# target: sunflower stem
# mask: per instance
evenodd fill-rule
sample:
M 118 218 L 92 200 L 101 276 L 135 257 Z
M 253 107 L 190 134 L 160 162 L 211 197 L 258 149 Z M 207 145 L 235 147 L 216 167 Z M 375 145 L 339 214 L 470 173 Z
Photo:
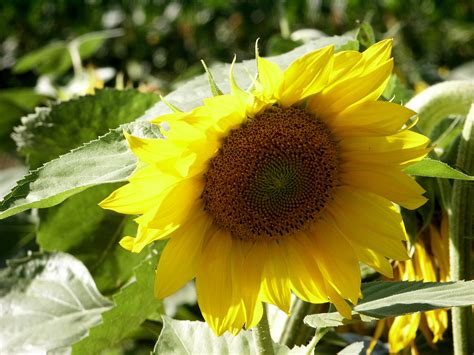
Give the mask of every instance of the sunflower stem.
M 271 337 L 268 319 L 266 308 L 267 307 L 263 306 L 263 314 L 261 319 L 259 323 L 255 327 L 252 332 L 256 347 L 257 354 L 262 355 L 273 355 L 274 353 L 273 342 Z
M 417 127 L 427 136 L 437 124 L 443 119 L 451 115 L 455 115 L 466 116 L 469 111 L 474 93 L 474 82 L 466 80 L 453 80 L 434 85 L 428 88 L 408 101 L 406 106 L 418 113 L 419 119 Z
M 465 280 L 470 280 L 471 254 L 471 249 L 473 233 L 472 227 L 473 215 L 472 182 L 459 180 L 455 180 L 453 184 L 453 189 L 450 203 L 449 216 L 450 240 L 450 272 L 452 281 Z M 455 354 L 471 354 L 474 350 L 473 340 L 471 335 L 474 331 L 471 307 L 454 307 L 452 312 L 453 345 Z M 474 105 L 472 105 L 464 125 L 456 163 L 456 167 L 470 175 L 474 174 Z
M 280 339 L 280 343 L 285 345 L 291 348 L 296 345 L 299 345 L 305 343 L 308 336 L 310 328 L 305 325 L 303 321 L 304 317 L 309 314 L 318 313 L 320 310 L 321 305 L 317 305 L 305 302 L 297 298 L 296 298 L 291 311 L 291 316 L 287 321 L 283 332 Z
M 310 355 L 314 353 L 314 350 L 319 342 L 324 336 L 325 334 L 329 332 L 330 328 L 317 328 L 315 332 L 315 334 L 311 341 L 306 350 L 306 355 Z

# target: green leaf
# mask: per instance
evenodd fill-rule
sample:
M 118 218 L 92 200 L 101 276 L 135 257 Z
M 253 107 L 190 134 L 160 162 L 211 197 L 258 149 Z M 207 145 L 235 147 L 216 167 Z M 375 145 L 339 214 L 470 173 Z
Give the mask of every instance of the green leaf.
M 118 128 L 51 162 L 32 172 L 22 179 L 0 205 L 0 219 L 7 217 L 30 208 L 43 208 L 55 205 L 69 197 L 90 187 L 101 184 L 125 181 L 135 169 L 137 160 L 129 150 L 122 134 L 122 128 Z M 202 104 L 202 99 L 211 96 L 206 73 L 183 85 L 177 90 L 167 96 L 167 101 L 181 109 L 188 111 Z M 330 44 L 334 44 L 339 48 L 355 41 L 351 38 L 335 36 L 310 42 L 290 52 L 271 59 L 283 68 L 289 65 L 292 61 L 306 53 Z M 159 102 L 133 123 L 128 125 L 129 129 L 143 131 L 144 137 L 153 137 L 151 127 L 145 125 L 143 121 L 152 119 L 165 113 L 169 113 L 170 109 L 163 102 Z M 245 88 L 252 84 L 248 72 L 256 72 L 255 60 L 251 60 L 235 65 L 235 75 L 239 85 Z M 224 92 L 229 92 L 228 72 L 230 65 L 213 68 L 213 75 L 216 82 Z
M 136 164 L 136 157 L 129 151 L 126 143 L 123 139 L 122 129 L 116 129 L 96 140 L 90 142 L 78 149 L 46 164 L 40 168 L 31 172 L 22 179 L 5 198 L 0 205 L 0 219 L 13 215 L 31 208 L 41 208 L 53 206 L 63 201 L 67 198 L 90 187 L 106 183 L 121 182 L 132 173 Z
M 133 273 L 133 268 L 144 258 L 144 254 L 132 253 L 123 249 L 119 244 L 119 240 L 126 235 L 136 235 L 137 224 L 133 221 L 133 216 L 122 215 L 99 208 L 98 203 L 118 187 L 116 184 L 97 186 L 74 196 L 57 206 L 40 211 L 40 222 L 37 235 L 37 242 L 44 251 L 61 251 L 71 254 L 83 262 L 91 273 L 100 291 L 104 294 L 108 294 L 121 287 L 129 280 Z M 70 228 L 71 224 L 75 228 Z
M 365 349 L 365 345 L 363 341 L 358 341 L 360 342 L 355 342 L 349 345 L 343 349 L 339 352 L 338 351 L 338 355 L 350 355 L 361 354 L 365 354 L 367 349 Z
M 62 41 L 55 41 L 37 50 L 31 52 L 20 58 L 19 59 L 13 69 L 13 72 L 19 74 L 26 72 L 33 69 L 39 74 L 56 73 L 65 73 L 72 65 L 66 42 Z
M 32 255 L 26 259 L 11 261 L 9 267 L 0 271 L 0 307 L 2 311 L 0 317 L 0 341 L 2 352 L 11 353 L 28 353 L 52 351 L 57 352 L 67 352 L 70 344 L 84 337 L 88 329 L 100 321 L 100 314 L 110 308 L 110 302 L 100 294 L 86 268 L 77 260 L 66 254 L 59 253 L 47 255 Z
M 140 263 L 134 270 L 135 277 L 135 281 L 121 289 L 114 297 L 114 307 L 102 314 L 102 323 L 97 326 L 90 329 L 87 337 L 72 346 L 73 354 L 99 354 L 103 350 L 116 344 L 129 336 L 144 322 L 149 315 L 158 310 L 161 306 L 161 302 L 153 297 L 153 290 L 155 270 L 159 254 L 156 250 L 151 250 L 150 257 Z M 158 246 L 163 246 L 163 243 L 158 243 Z
M 225 354 L 257 354 L 252 333 L 251 331 L 241 331 L 236 337 L 227 332 L 223 335 L 219 337 L 215 335 L 206 323 L 195 321 L 182 321 L 174 320 L 162 315 L 163 323 L 163 329 L 154 348 L 153 354 L 174 354 L 178 355 L 183 354 L 214 354 L 218 355 Z M 287 346 L 274 343 L 275 354 L 279 355 L 290 354 L 306 354 L 306 347 L 296 347 L 290 350 Z
M 474 176 L 470 176 L 463 173 L 451 167 L 445 163 L 435 159 L 425 158 L 419 162 L 404 169 L 405 173 L 416 176 L 420 176 L 453 179 L 474 181 Z
M 72 41 L 69 45 L 78 46 L 78 48 L 81 59 L 87 59 L 95 54 L 100 47 L 102 46 L 106 39 L 122 36 L 124 34 L 123 30 L 119 29 L 113 29 L 109 30 L 99 31 L 87 33 L 78 37 Z
M 474 304 L 474 281 L 440 282 L 429 282 L 431 283 L 402 281 L 396 282 L 387 282 L 380 281 L 363 284 L 362 289 L 363 296 L 359 304 L 353 307 L 353 320 L 344 319 L 339 313 L 335 312 L 323 314 L 316 314 L 305 317 L 305 323 L 310 326 L 315 328 L 320 327 L 334 327 L 361 321 L 366 322 L 378 319 L 393 317 L 416 312 L 423 312 L 443 308 L 467 306 Z
M 375 42 L 375 37 L 374 32 L 372 27 L 369 23 L 365 22 L 364 22 L 362 23 L 361 23 L 357 31 L 356 38 L 360 44 L 367 48 L 374 44 Z
M 63 74 L 71 68 L 72 64 L 71 58 L 68 46 L 76 46 L 82 59 L 86 59 L 92 56 L 102 45 L 105 39 L 120 36 L 123 32 L 120 30 L 111 30 L 96 32 L 85 34 L 74 39 L 70 42 L 58 41 L 51 43 L 37 50 L 31 52 L 20 58 L 14 67 L 14 73 L 23 73 L 33 69 L 40 74 Z
M 20 152 L 27 157 L 30 168 L 34 169 L 84 143 L 92 140 L 108 132 L 110 127 L 115 127 L 132 121 L 144 113 L 146 109 L 150 107 L 160 99 L 157 95 L 144 93 L 132 89 L 126 90 L 105 89 L 96 91 L 95 95 L 82 96 L 69 101 L 56 103 L 50 108 L 37 108 L 34 113 L 22 118 L 22 125 L 16 128 L 13 137 Z

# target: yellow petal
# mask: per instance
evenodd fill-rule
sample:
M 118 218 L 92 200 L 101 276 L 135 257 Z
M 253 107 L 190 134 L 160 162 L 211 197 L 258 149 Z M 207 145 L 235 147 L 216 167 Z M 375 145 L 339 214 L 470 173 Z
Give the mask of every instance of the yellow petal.
M 358 245 L 352 245 L 356 254 L 358 259 L 362 262 L 371 267 L 378 272 L 389 278 L 393 278 L 393 270 L 392 266 L 388 260 L 384 256 L 377 253 L 372 250 L 357 246 Z
M 303 56 L 291 63 L 284 73 L 277 95 L 278 100 L 282 106 L 290 106 L 313 94 L 317 93 L 322 90 L 327 83 L 332 68 L 334 48 L 333 46 L 328 46 L 321 49 L 314 51 Z
M 340 157 L 346 167 L 352 166 L 356 168 L 360 165 L 372 164 L 389 165 L 404 165 L 421 160 L 428 154 L 431 149 L 425 149 L 429 143 L 429 139 L 425 136 L 415 132 L 406 130 L 393 135 L 380 137 L 347 137 L 339 142 L 341 149 Z
M 235 292 L 232 281 L 231 259 L 232 237 L 226 232 L 217 231 L 205 246 L 197 272 L 196 279 L 196 289 L 199 307 L 204 318 L 216 335 L 221 336 L 225 331 L 230 330 L 234 331 L 239 328 L 242 328 L 244 319 L 240 314 L 243 310 L 240 298 L 234 296 Z M 238 324 L 237 320 L 241 320 L 242 324 Z
M 298 239 L 292 237 L 290 238 L 285 238 L 281 241 L 282 249 L 286 251 L 287 254 L 288 270 L 292 289 L 299 298 L 312 303 L 323 303 L 328 302 L 328 296 L 327 296 L 323 278 L 317 264 L 306 248 L 302 245 Z
M 403 349 L 409 346 L 414 341 L 416 337 L 416 333 L 420 322 L 420 312 L 404 316 L 396 317 L 390 329 L 388 338 L 390 346 L 390 353 L 397 353 Z
M 362 61 L 362 53 L 355 51 L 342 51 L 334 54 L 334 61 L 333 68 L 331 71 L 328 83 L 328 87 L 329 87 L 339 81 L 345 80 L 350 77 L 359 76 L 363 69 L 363 65 L 356 65 Z
M 352 303 L 356 304 L 360 293 L 361 279 L 358 261 L 351 246 L 340 233 L 338 230 L 321 218 L 307 234 L 309 243 L 307 244 L 308 252 L 312 254 L 318 264 L 320 270 L 324 279 L 334 287 L 340 295 L 351 300 Z
M 341 296 L 327 280 L 325 280 L 326 289 L 330 300 L 335 306 L 337 310 L 344 318 L 348 319 L 352 319 L 352 310 L 348 303 Z
M 232 273 L 235 296 L 242 299 L 245 310 L 245 316 L 246 328 L 249 329 L 256 325 L 260 319 L 255 316 L 255 311 L 257 304 L 260 291 L 262 280 L 263 267 L 267 257 L 266 244 L 262 242 L 251 243 L 237 240 L 234 240 L 231 253 Z
M 177 178 L 174 176 L 164 174 L 154 175 L 156 180 L 150 185 L 149 180 L 145 183 L 137 183 L 134 181 L 125 185 L 114 191 L 105 199 L 99 203 L 99 206 L 105 209 L 113 210 L 120 213 L 129 214 L 142 214 L 155 207 L 160 199 L 160 194 L 169 187 L 176 183 Z
M 290 310 L 291 301 L 290 284 L 286 252 L 279 243 L 274 242 L 267 243 L 268 251 L 269 256 L 266 261 L 263 278 L 262 292 L 265 301 L 273 304 L 280 308 L 283 311 L 288 314 Z
M 171 141 L 175 144 L 179 143 L 185 145 L 190 142 L 202 140 L 206 140 L 207 137 L 204 130 L 194 126 L 191 124 L 181 120 L 182 121 L 175 121 L 167 122 L 168 130 L 164 131 L 163 134 L 167 140 Z
M 382 93 L 390 76 L 393 66 L 393 60 L 391 59 L 373 70 L 360 76 L 355 77 L 351 77 L 345 80 L 340 81 L 326 89 L 322 92 L 315 95 L 308 101 L 308 109 L 319 117 L 328 120 L 354 104 L 369 101 L 375 101 Z
M 278 65 L 265 59 L 261 57 L 256 52 L 257 56 L 258 80 L 262 86 L 262 92 L 261 94 L 265 97 L 272 98 L 276 92 L 283 78 L 283 72 Z
M 365 70 L 368 71 L 374 69 L 388 60 L 390 57 L 393 44 L 393 39 L 385 39 L 374 44 L 368 48 L 362 53 L 366 66 Z
M 212 222 L 208 216 L 203 212 L 196 214 L 190 218 L 188 222 L 181 226 L 171 239 L 169 240 L 160 257 L 156 272 L 154 293 L 156 298 L 160 299 L 168 296 L 175 292 L 186 284 L 190 280 L 194 277 L 201 257 L 204 238 Z
M 227 134 L 231 129 L 235 128 L 244 122 L 247 118 L 246 112 L 247 106 L 247 102 L 236 96 L 232 95 L 222 95 L 204 99 L 205 104 L 200 110 L 199 114 L 205 117 L 205 119 L 213 121 L 213 126 L 216 132 L 223 134 Z
M 370 193 L 361 192 L 345 187 L 341 187 L 336 192 L 334 200 L 328 207 L 330 214 L 334 219 L 334 225 L 345 235 L 347 240 L 353 245 L 373 250 L 375 252 L 384 256 L 398 260 L 406 260 L 408 256 L 405 245 L 401 242 L 407 239 L 407 237 L 402 219 L 400 215 L 395 209 L 391 202 L 383 198 Z
M 141 225 L 139 225 L 138 228 L 137 235 L 135 238 L 127 236 L 121 239 L 120 244 L 122 247 L 132 252 L 137 253 L 141 252 L 145 246 L 157 240 L 164 239 L 176 230 L 177 226 L 170 225 L 165 228 L 161 229 L 151 229 Z
M 196 209 L 202 208 L 199 197 L 202 192 L 203 186 L 203 180 L 199 177 L 181 180 L 160 195 L 161 199 L 157 201 L 156 207 L 136 219 L 137 223 L 145 225 L 150 228 L 159 229 L 165 228 L 169 225 L 178 225 L 182 224 L 190 213 Z
M 150 164 L 156 164 L 166 159 L 178 157 L 183 154 L 186 148 L 184 144 L 179 146 L 169 140 L 160 138 L 154 139 L 142 138 L 136 137 L 124 132 L 124 134 L 132 151 L 140 160 Z
M 350 170 L 341 172 L 341 181 L 345 184 L 352 187 L 374 193 L 398 204 L 408 209 L 416 209 L 425 203 L 427 199 L 421 195 L 426 191 L 410 177 L 405 174 L 397 167 L 384 166 L 383 168 L 372 164 L 366 164 L 357 168 L 357 170 L 352 166 Z
M 395 103 L 379 101 L 366 101 L 351 106 L 337 115 L 327 122 L 331 127 L 334 134 L 338 136 L 357 136 L 364 135 L 368 136 L 375 135 L 381 136 L 394 134 L 398 132 L 409 118 L 417 114 L 413 111 Z
M 445 332 L 448 326 L 448 314 L 447 310 L 442 309 L 438 310 L 429 311 L 424 313 L 425 314 L 429 329 L 430 329 L 433 334 L 433 344 L 443 339 L 444 332 Z

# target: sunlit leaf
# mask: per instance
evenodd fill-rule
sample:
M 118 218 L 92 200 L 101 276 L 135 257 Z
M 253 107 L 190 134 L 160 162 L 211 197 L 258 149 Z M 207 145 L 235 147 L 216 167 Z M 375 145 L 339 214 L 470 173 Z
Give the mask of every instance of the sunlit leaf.
M 174 354 L 178 355 L 183 354 L 206 354 L 210 355 L 233 354 L 257 354 L 254 338 L 251 331 L 241 331 L 236 337 L 228 332 L 219 337 L 215 335 L 206 323 L 194 321 L 179 321 L 163 316 L 163 329 L 154 348 L 153 354 Z M 275 354 L 279 355 L 292 354 L 307 354 L 307 347 L 296 347 L 290 350 L 287 346 L 274 343 Z
M 363 284 L 362 289 L 363 296 L 359 304 L 353 307 L 353 320 L 344 319 L 338 312 L 310 315 L 305 318 L 305 323 L 312 327 L 334 327 L 359 321 L 365 322 L 417 312 L 423 312 L 443 308 L 468 306 L 474 304 L 474 281 L 441 282 L 428 282 L 430 283 L 401 281 L 397 282 L 386 282 L 380 281 Z
M 22 125 L 15 128 L 14 139 L 20 152 L 27 157 L 30 168 L 34 169 L 51 160 L 67 152 L 108 132 L 109 129 L 132 121 L 144 113 L 146 109 L 150 107 L 159 100 L 158 95 L 142 93 L 136 90 L 124 90 L 106 89 L 96 91 L 95 95 L 82 96 L 66 102 L 56 103 L 50 107 L 37 108 L 34 113 L 22 118 Z
M 79 342 L 73 345 L 73 354 L 99 354 L 103 350 L 111 347 L 129 336 L 145 321 L 148 316 L 158 310 L 161 306 L 161 301 L 154 298 L 153 294 L 153 290 L 155 270 L 159 254 L 156 249 L 150 252 L 150 257 L 140 263 L 134 270 L 135 280 L 130 284 L 126 286 L 113 297 L 114 305 L 111 309 L 103 313 L 101 324 L 90 329 L 88 336 Z
M 404 171 L 408 174 L 416 176 L 420 176 L 442 178 L 464 180 L 474 180 L 474 176 L 470 176 L 461 172 L 438 160 L 426 158 L 419 162 L 404 169 Z
M 43 353 L 47 351 L 62 352 L 67 352 L 71 343 L 85 337 L 88 328 L 100 322 L 100 314 L 110 308 L 111 303 L 99 293 L 92 278 L 82 263 L 71 256 L 66 254 L 34 255 L 24 259 L 11 261 L 8 268 L 0 271 L 0 347 L 4 353 Z

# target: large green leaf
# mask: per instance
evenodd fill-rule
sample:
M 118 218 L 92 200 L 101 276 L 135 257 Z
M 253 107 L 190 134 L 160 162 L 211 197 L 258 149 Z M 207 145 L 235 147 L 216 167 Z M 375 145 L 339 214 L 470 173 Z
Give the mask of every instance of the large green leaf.
M 310 315 L 305 318 L 305 323 L 313 327 L 333 327 L 352 323 L 358 321 L 369 321 L 402 315 L 417 312 L 421 312 L 444 308 L 467 306 L 474 304 L 474 281 L 463 281 L 438 283 L 434 282 L 429 283 L 404 281 L 394 282 L 386 282 L 380 281 L 363 284 L 362 290 L 363 296 L 359 304 L 353 308 L 353 320 L 344 319 L 340 314 L 336 312 Z
M 33 255 L 22 260 L 11 261 L 8 268 L 0 271 L 0 347 L 4 353 L 42 353 L 47 351 L 62 352 L 67 352 L 71 343 L 85 337 L 88 329 L 100 321 L 100 314 L 110 308 L 111 303 L 99 293 L 92 278 L 83 264 L 69 255 L 59 253 L 47 255 Z
M 41 208 L 53 206 L 63 201 L 67 198 L 90 187 L 101 184 L 125 181 L 134 169 L 137 160 L 129 150 L 121 132 L 123 128 L 118 128 L 99 138 L 55 160 L 32 172 L 19 182 L 13 190 L 5 199 L 0 206 L 0 219 L 31 208 Z M 177 90 L 167 96 L 167 100 L 183 110 L 189 110 L 201 104 L 203 98 L 211 96 L 211 92 L 207 80 L 207 74 L 203 74 L 183 85 Z M 286 54 L 271 58 L 283 68 L 289 65 L 293 60 L 310 51 L 333 43 L 338 47 L 354 47 L 357 42 L 349 37 L 327 37 L 308 43 Z M 243 61 L 235 66 L 235 75 L 239 84 L 243 87 L 247 87 L 252 83 L 248 73 L 255 72 L 255 61 Z M 171 111 L 162 101 L 151 108 L 133 124 L 128 125 L 129 130 L 142 130 L 140 123 Z M 224 91 L 229 91 L 228 72 L 230 66 L 226 65 L 212 70 L 214 78 L 219 86 Z M 151 132 L 143 132 L 143 136 L 152 137 Z
M 90 329 L 89 336 L 73 345 L 73 354 L 99 354 L 103 350 L 113 346 L 122 340 L 130 336 L 146 319 L 149 316 L 161 307 L 161 301 L 154 298 L 153 293 L 154 278 L 156 265 L 159 255 L 159 251 L 150 249 L 150 257 L 140 263 L 134 270 L 135 280 L 130 284 L 126 286 L 118 293 L 114 297 L 114 307 L 102 314 L 102 323 L 95 327 Z
M 56 103 L 50 108 L 37 108 L 34 113 L 22 118 L 22 126 L 16 127 L 13 137 L 20 152 L 26 156 L 31 169 L 35 169 L 41 165 L 69 151 L 106 133 L 110 129 L 132 121 L 141 115 L 159 99 L 157 95 L 144 93 L 132 89 L 126 90 L 105 89 L 96 91 L 95 95 L 82 96 L 69 101 Z
M 432 177 L 463 180 L 468 180 L 473 181 L 474 177 L 463 173 L 451 167 L 447 164 L 438 160 L 426 158 L 404 169 L 404 172 L 416 176 Z
M 40 208 L 53 206 L 63 201 L 67 198 L 90 187 L 106 183 L 122 182 L 133 172 L 137 161 L 135 156 L 130 152 L 126 143 L 123 139 L 122 128 L 111 131 L 97 140 L 92 141 L 60 158 L 47 163 L 39 169 L 32 171 L 17 183 L 13 189 L 5 198 L 0 205 L 0 218 L 4 218 L 31 208 Z
M 178 355 L 183 354 L 212 354 L 219 355 L 246 354 L 251 355 L 257 353 L 252 333 L 249 331 L 242 331 L 236 336 L 226 333 L 219 337 L 215 335 L 206 323 L 195 321 L 182 321 L 174 320 L 162 315 L 163 323 L 163 328 L 156 344 L 153 354 L 174 354 Z M 275 354 L 279 355 L 290 354 L 306 354 L 308 350 L 304 347 L 296 347 L 290 350 L 287 346 L 274 343 Z
M 53 208 L 42 210 L 40 214 L 40 224 L 38 230 L 37 242 L 44 251 L 62 251 L 73 255 L 82 261 L 90 271 L 99 289 L 104 294 L 108 294 L 125 284 L 133 274 L 133 268 L 143 259 L 144 254 L 132 253 L 123 249 L 118 242 L 124 235 L 135 235 L 137 226 L 132 217 L 118 214 L 100 208 L 97 204 L 116 188 L 116 184 L 94 187 L 74 196 Z M 71 224 L 75 228 L 70 228 Z

